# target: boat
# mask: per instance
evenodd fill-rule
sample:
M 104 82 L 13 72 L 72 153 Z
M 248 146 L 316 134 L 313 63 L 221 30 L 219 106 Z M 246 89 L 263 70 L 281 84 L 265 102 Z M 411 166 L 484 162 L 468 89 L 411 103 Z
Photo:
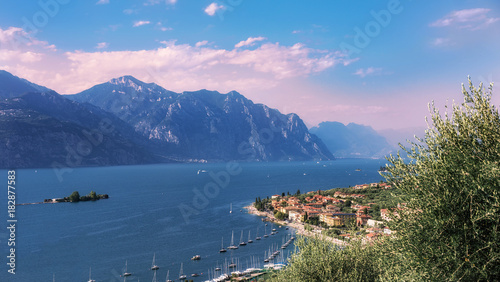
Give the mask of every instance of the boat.
M 186 279 L 187 276 L 183 274 L 183 263 L 181 263 L 180 271 L 179 275 L 179 279 L 182 280 L 182 279 Z
M 131 276 L 132 274 L 128 272 L 127 273 L 128 263 L 126 260 L 125 269 L 125 270 L 123 274 L 122 273 L 122 277 L 124 277 Z
M 223 247 L 223 238 L 222 236 L 222 240 L 221 249 L 218 251 L 221 253 L 228 251 Z
M 196 255 L 192 257 L 191 260 L 200 260 L 201 258 L 201 256 L 200 255 Z
M 356 169 L 354 170 L 356 171 L 360 171 L 362 170 L 358 168 Z
M 169 277 L 169 269 L 167 272 L 166 278 L 166 282 L 173 282 L 173 280 L 170 280 Z
M 257 227 L 257 231 L 256 233 L 257 237 L 254 239 L 257 240 L 261 240 L 261 238 L 262 237 L 258 236 L 259 227 Z
M 262 237 L 267 238 L 268 237 L 267 233 L 267 229 L 266 228 L 267 224 L 266 222 L 264 236 Z
M 96 282 L 96 280 L 91 279 L 91 268 L 90 266 L 89 273 L 89 278 L 88 282 Z
M 194 273 L 190 275 L 193 277 L 197 277 L 200 275 L 198 273 Z
M 238 247 L 234 245 L 234 231 L 232 231 L 232 234 L 231 245 L 227 248 L 232 250 L 234 249 L 238 249 Z
M 155 254 L 154 254 L 151 268 L 149 269 L 154 270 L 158 270 L 159 268 L 159 266 L 155 264 Z
M 253 243 L 253 240 L 250 239 L 250 234 L 251 236 L 250 231 L 249 229 L 248 239 L 247 243 Z
M 247 243 L 243 241 L 243 229 L 241 232 L 240 242 L 239 245 L 241 246 L 245 246 Z

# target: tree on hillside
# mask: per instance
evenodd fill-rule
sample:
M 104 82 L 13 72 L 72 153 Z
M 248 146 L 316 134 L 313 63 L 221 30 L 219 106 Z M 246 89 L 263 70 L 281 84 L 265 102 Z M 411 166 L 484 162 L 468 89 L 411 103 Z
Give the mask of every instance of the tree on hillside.
M 403 159 L 399 154 L 388 159 L 391 164 L 388 168 L 387 181 L 395 183 L 396 188 L 402 192 L 401 198 L 406 206 L 396 210 L 393 220 L 389 222 L 390 229 L 397 231 L 396 238 L 386 241 L 387 269 L 391 269 L 385 275 L 387 280 L 461 281 L 494 281 L 500 277 L 500 118 L 497 108 L 491 104 L 492 85 L 487 91 L 481 83 L 478 89 L 469 81 L 469 93 L 462 85 L 464 100 L 460 105 L 453 104 L 450 112 L 445 112 L 443 116 L 432 103 L 430 109 L 432 120 L 424 138 L 411 143 L 411 148 L 400 147 L 408 154 L 408 159 Z
M 276 276 L 272 277 L 271 281 L 276 282 L 294 282 L 335 281 L 375 281 L 383 269 L 378 266 L 378 262 L 375 258 L 378 254 L 378 250 L 373 246 L 366 248 L 362 247 L 360 241 L 354 241 L 352 247 L 341 249 L 328 241 L 315 238 L 311 238 L 299 237 L 295 243 L 298 252 L 293 255 L 290 260 L 290 265 L 284 270 L 278 272 Z

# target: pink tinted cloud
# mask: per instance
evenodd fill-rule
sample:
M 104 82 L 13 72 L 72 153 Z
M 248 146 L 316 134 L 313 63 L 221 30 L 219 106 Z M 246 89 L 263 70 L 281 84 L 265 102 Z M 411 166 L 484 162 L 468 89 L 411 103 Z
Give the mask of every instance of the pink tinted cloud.
M 464 29 L 474 30 L 488 27 L 490 25 L 500 20 L 500 18 L 491 17 L 487 16 L 491 9 L 481 8 L 476 8 L 472 9 L 466 9 L 455 11 L 450 13 L 444 17 L 430 24 L 430 26 L 435 27 L 440 27 L 453 26 Z

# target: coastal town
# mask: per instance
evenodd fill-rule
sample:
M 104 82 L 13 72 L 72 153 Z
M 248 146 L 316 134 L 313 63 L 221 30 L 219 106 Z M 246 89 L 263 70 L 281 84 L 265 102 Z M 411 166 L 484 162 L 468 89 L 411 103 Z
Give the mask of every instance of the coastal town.
M 295 194 L 285 193 L 273 195 L 264 199 L 257 198 L 253 205 L 247 207 L 249 213 L 264 217 L 263 220 L 289 226 L 297 230 L 298 234 L 309 236 L 319 236 L 338 245 L 347 245 L 349 241 L 355 238 L 360 239 L 364 242 L 371 242 L 382 236 L 388 236 L 393 232 L 385 225 L 402 205 L 398 201 L 395 189 L 388 183 L 381 182 L 379 183 L 362 184 L 347 188 L 337 188 L 323 191 L 319 190 L 301 194 L 299 189 Z

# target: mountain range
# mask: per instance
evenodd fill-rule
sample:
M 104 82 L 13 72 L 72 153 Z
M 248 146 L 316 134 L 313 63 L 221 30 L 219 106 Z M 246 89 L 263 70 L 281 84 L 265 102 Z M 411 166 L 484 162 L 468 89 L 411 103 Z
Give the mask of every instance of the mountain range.
M 184 162 L 227 161 L 232 160 L 257 161 L 329 160 L 335 158 L 318 137 L 310 133 L 302 120 L 295 114 L 283 114 L 262 104 L 256 104 L 235 91 L 225 94 L 206 90 L 178 93 L 169 91 L 153 83 L 144 83 L 130 76 L 119 77 L 74 95 L 60 95 L 53 91 L 2 71 L 0 77 L 0 153 L 3 157 L 0 161 L 0 168 L 42 167 L 68 167 L 137 164 L 180 161 Z
M 371 127 L 352 123 L 345 125 L 339 122 L 322 122 L 316 127 L 311 128 L 310 132 L 321 138 L 331 152 L 338 158 L 381 158 L 395 151 L 395 147 L 388 143 L 385 137 L 384 137 L 379 134 Z

